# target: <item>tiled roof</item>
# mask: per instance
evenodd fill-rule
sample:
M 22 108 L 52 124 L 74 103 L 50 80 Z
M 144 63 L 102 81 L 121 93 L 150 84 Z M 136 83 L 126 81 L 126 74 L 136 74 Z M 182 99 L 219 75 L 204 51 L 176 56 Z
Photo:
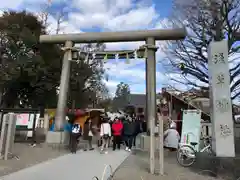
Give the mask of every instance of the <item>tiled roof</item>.
M 129 100 L 129 104 L 132 105 L 136 107 L 140 107 L 145 108 L 146 106 L 146 95 L 144 94 L 130 94 Z

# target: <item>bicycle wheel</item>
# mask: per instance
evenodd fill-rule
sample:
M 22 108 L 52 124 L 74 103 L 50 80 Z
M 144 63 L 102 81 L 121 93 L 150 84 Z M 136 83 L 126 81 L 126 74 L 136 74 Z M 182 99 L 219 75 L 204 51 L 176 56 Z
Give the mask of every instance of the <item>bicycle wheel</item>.
M 101 180 L 112 180 L 113 178 L 113 171 L 111 165 L 106 165 L 103 172 Z
M 184 167 L 188 167 L 192 165 L 195 162 L 196 158 L 196 153 L 195 151 L 191 146 L 187 145 L 183 145 L 178 149 L 177 154 L 177 161 L 180 165 Z
M 94 180 L 99 180 L 99 178 L 95 176 L 91 179 Z

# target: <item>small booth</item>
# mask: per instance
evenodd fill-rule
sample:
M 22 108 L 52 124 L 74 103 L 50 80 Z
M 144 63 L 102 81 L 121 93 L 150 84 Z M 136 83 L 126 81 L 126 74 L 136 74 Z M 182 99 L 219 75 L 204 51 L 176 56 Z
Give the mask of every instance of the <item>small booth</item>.
M 57 109 L 47 109 L 45 114 L 45 118 L 44 122 L 46 120 L 45 128 L 47 132 L 46 133 L 46 142 L 50 144 L 57 144 L 61 143 L 64 144 L 68 144 L 69 138 L 69 132 L 70 131 L 66 130 L 62 132 L 55 132 L 54 129 L 54 121 L 56 110 Z M 85 110 L 79 109 L 73 109 L 75 110 L 70 109 L 66 111 L 68 112 L 67 113 L 69 121 L 77 122 L 82 126 L 80 127 L 84 128 L 84 124 L 90 117 L 95 126 L 99 126 L 100 122 L 100 115 L 104 113 L 106 111 L 103 109 L 83 109 Z M 66 123 L 67 125 L 67 120 Z

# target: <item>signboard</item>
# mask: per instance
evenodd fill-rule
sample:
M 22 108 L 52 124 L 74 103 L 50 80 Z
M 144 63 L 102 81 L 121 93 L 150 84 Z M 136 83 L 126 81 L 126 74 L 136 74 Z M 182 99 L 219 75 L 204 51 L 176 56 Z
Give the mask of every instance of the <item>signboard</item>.
M 16 114 L 17 117 L 16 126 L 27 126 L 28 130 L 29 129 L 33 128 L 34 114 L 29 114 L 26 113 L 22 114 Z M 38 123 L 38 122 L 40 115 L 41 114 L 36 114 L 36 128 Z M 27 134 L 28 137 L 32 137 L 32 131 L 28 131 Z
M 196 142 L 198 143 L 195 147 L 196 152 L 197 151 L 199 150 L 199 146 L 201 131 L 201 111 L 199 110 L 184 110 L 183 113 L 182 129 L 181 142 L 179 143 L 184 144 L 190 144 L 190 142 Z
M 212 141 L 213 150 L 218 157 L 235 157 L 234 135 L 234 131 L 232 113 L 232 106 L 230 90 L 230 81 L 228 57 L 228 42 L 224 40 L 219 42 L 211 42 L 209 49 L 209 66 L 210 98 L 211 115 L 212 129 Z
M 29 116 L 29 114 L 25 113 L 23 114 L 17 114 L 17 117 L 16 126 L 28 126 Z

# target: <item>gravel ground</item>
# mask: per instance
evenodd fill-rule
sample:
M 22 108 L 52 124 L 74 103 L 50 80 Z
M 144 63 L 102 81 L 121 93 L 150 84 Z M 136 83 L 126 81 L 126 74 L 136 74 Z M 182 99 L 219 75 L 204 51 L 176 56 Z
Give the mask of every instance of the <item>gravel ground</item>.
M 15 159 L 15 158 L 7 160 L 8 161 L 0 160 L 0 177 L 9 174 L 20 170 L 48 160 L 56 158 L 65 154 L 69 153 L 70 152 L 64 149 L 65 148 L 53 147 L 47 146 L 43 144 L 38 145 L 34 147 L 29 146 L 29 144 L 19 143 L 15 143 L 14 146 L 14 150 L 13 154 L 17 155 L 19 158 L 19 160 Z
M 149 173 L 149 157 L 148 153 L 139 151 L 136 151 L 136 152 L 129 156 L 122 164 L 115 173 L 113 179 L 116 180 L 236 180 L 231 177 L 227 176 L 222 176 L 217 178 L 210 176 L 212 172 L 197 170 L 199 171 L 194 171 L 189 168 L 185 168 L 178 165 L 176 161 L 176 154 L 173 152 L 165 152 L 165 165 L 164 163 L 165 169 L 165 174 L 164 176 L 152 175 Z M 156 168 L 159 168 L 158 163 L 157 161 L 156 164 Z

